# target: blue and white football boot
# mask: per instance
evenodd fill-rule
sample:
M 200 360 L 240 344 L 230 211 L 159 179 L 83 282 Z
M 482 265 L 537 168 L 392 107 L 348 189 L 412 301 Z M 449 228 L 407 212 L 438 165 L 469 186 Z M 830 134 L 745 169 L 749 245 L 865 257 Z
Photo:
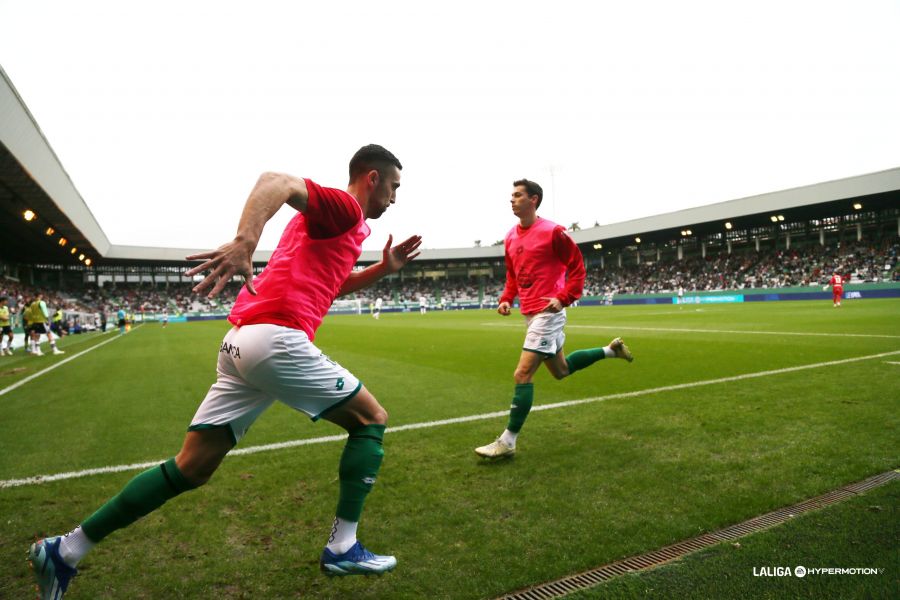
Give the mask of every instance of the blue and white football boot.
M 398 562 L 394 556 L 388 556 L 376 555 L 366 549 L 358 540 L 347 552 L 337 555 L 332 552 L 326 547 L 323 551 L 320 560 L 320 568 L 327 576 L 366 575 L 380 575 L 393 570 Z
M 59 553 L 60 536 L 42 539 L 31 545 L 28 555 L 37 584 L 40 600 L 61 600 L 65 593 L 71 580 L 77 573 L 77 569 L 69 566 L 64 562 Z

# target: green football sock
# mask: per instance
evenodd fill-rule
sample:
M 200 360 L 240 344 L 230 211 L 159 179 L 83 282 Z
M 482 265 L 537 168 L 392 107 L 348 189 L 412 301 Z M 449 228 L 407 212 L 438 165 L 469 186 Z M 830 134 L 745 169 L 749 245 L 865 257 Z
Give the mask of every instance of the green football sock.
M 592 349 L 577 350 L 565 358 L 569 369 L 569 373 L 572 374 L 577 371 L 585 368 L 606 357 L 603 348 L 590 348 Z
M 510 432 L 517 433 L 520 431 L 531 409 L 533 401 L 533 383 L 526 383 L 524 384 L 516 384 L 507 428 Z
M 340 491 L 336 516 L 347 521 L 358 522 L 362 512 L 364 501 L 374 484 L 383 459 L 384 453 L 382 440 L 386 426 L 373 424 L 360 427 L 349 432 L 349 436 L 340 460 L 339 469 Z
M 185 479 L 172 458 L 164 463 L 143 472 L 133 478 L 122 490 L 82 523 L 82 529 L 92 542 L 99 542 L 114 531 L 128 526 L 138 519 L 153 511 L 172 498 L 195 487 Z

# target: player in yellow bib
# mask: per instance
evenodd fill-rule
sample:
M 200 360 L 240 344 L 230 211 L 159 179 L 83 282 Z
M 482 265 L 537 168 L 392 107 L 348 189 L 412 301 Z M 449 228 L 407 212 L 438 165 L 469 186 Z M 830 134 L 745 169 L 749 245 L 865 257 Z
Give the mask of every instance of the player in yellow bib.
M 40 335 L 46 335 L 51 346 L 53 355 L 64 354 L 64 351 L 57 349 L 55 338 L 49 328 L 49 313 L 42 293 L 38 293 L 32 303 L 25 309 L 29 314 L 32 353 L 36 356 L 40 356 L 44 354 L 40 349 Z
M 6 296 L 0 298 L 0 355 L 12 355 L 12 346 L 14 337 L 11 325 L 10 312 Z

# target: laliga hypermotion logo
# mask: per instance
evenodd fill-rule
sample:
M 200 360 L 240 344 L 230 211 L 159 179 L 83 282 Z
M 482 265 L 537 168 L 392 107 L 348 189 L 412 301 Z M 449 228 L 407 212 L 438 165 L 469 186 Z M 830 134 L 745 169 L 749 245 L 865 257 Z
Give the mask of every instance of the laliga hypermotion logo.
M 753 575 L 759 577 L 790 577 L 803 578 L 807 576 L 838 575 L 880 575 L 884 573 L 885 569 L 876 567 L 815 567 L 809 568 L 799 565 L 792 569 L 789 567 L 780 566 L 774 567 L 753 567 Z

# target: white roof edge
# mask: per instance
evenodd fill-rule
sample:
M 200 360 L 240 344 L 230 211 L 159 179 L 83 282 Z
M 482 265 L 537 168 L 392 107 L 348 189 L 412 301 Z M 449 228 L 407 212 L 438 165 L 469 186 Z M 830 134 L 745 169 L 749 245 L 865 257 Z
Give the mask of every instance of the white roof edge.
M 584 243 L 655 231 L 720 220 L 736 219 L 742 216 L 784 210 L 847 198 L 858 197 L 891 191 L 900 190 L 900 167 L 891 169 L 772 192 L 622 222 L 579 230 L 571 233 L 577 243 Z
M 742 216 L 782 210 L 837 200 L 900 190 L 900 167 L 882 171 L 748 197 L 612 224 L 588 228 L 569 233 L 577 243 L 586 243 L 718 220 L 736 219 Z M 134 260 L 184 261 L 185 256 L 209 251 L 211 249 L 190 249 L 110 245 L 104 259 Z M 500 246 L 436 249 L 423 249 L 418 260 L 425 261 L 456 260 L 487 260 L 502 259 L 505 247 Z M 359 263 L 373 263 L 381 260 L 381 251 L 364 251 L 360 257 Z M 270 259 L 273 251 L 256 251 L 253 256 L 253 262 L 264 263 Z
M 892 169 L 758 195 L 612 224 L 588 228 L 569 233 L 577 243 L 586 243 L 718 220 L 734 219 L 748 215 L 783 210 L 846 198 L 851 198 L 891 191 L 900 190 L 900 167 Z M 104 258 L 126 260 L 146 260 L 183 261 L 185 256 L 209 251 L 211 249 L 184 249 L 111 245 Z M 487 260 L 502 259 L 505 249 L 501 246 L 436 249 L 423 249 L 418 260 L 425 261 L 458 260 Z M 381 260 L 381 251 L 364 251 L 358 262 L 373 263 Z M 270 259 L 272 251 L 256 251 L 253 257 L 253 262 L 264 263 Z
M 110 245 L 109 241 L 96 219 L 83 199 L 29 110 L 4 70 L 0 65 L 0 113 L 3 117 L 0 121 L 0 139 L 41 188 L 102 256 L 108 252 Z

